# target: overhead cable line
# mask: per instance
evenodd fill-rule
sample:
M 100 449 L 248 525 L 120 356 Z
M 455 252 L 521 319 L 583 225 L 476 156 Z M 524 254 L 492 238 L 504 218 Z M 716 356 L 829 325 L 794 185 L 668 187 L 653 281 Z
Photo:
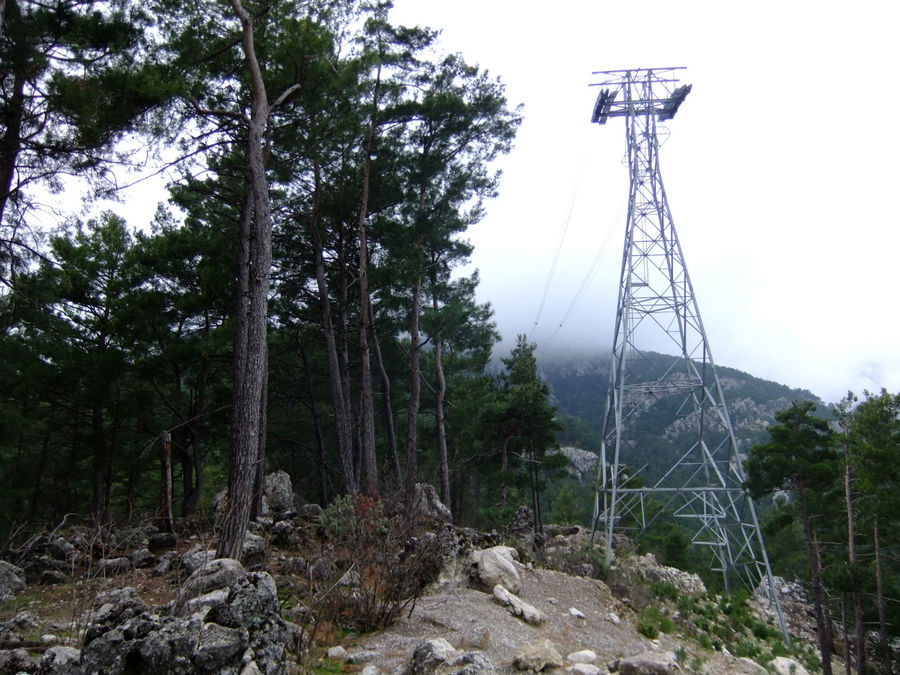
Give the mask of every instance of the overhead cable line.
M 583 149 L 577 170 L 575 183 L 570 200 L 568 210 L 559 235 L 550 268 L 547 277 L 529 339 L 530 342 L 538 325 L 547 299 L 553 278 L 574 208 L 581 183 L 586 155 L 586 151 Z M 582 148 L 587 147 L 582 143 Z
M 594 258 L 571 301 L 554 330 L 548 338 L 542 342 L 539 348 L 546 347 L 555 337 L 586 293 L 599 268 L 601 262 L 608 250 L 616 226 L 621 220 L 621 215 L 627 202 L 623 200 L 614 219 L 606 229 L 606 234 Z

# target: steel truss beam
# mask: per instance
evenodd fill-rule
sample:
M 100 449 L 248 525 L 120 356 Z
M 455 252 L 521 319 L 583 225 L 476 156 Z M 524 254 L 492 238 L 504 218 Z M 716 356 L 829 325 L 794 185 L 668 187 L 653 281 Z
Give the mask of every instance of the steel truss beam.
M 666 512 L 694 522 L 692 542 L 709 549 L 712 569 L 721 573 L 727 590 L 736 581 L 752 590 L 765 578 L 784 633 L 789 640 L 753 502 L 743 485 L 744 475 L 729 414 L 671 214 L 659 166 L 658 121 L 672 119 L 690 91 L 690 85 L 678 86 L 677 68 L 601 71 L 600 90 L 591 120 L 602 125 L 611 117 L 625 117 L 630 193 L 609 379 L 591 537 L 599 526 L 604 527 L 606 565 L 613 563 L 613 530 L 629 527 L 641 531 Z M 641 460 L 633 436 L 638 417 L 650 410 L 663 426 L 665 435 L 670 442 L 671 458 L 664 467 L 652 467 L 653 483 L 645 486 L 632 471 Z M 647 519 L 647 498 L 662 498 L 662 508 Z M 649 350 L 673 355 L 664 359 L 648 357 Z

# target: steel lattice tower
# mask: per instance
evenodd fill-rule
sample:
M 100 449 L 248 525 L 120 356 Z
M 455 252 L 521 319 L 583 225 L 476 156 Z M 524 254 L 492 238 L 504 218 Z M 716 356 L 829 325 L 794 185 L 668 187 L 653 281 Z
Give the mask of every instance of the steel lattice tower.
M 612 562 L 613 531 L 627 524 L 642 530 L 663 512 L 694 521 L 692 542 L 709 548 L 712 569 L 723 573 L 726 589 L 736 579 L 752 590 L 765 578 L 786 634 L 754 505 L 743 485 L 744 477 L 730 418 L 675 228 L 660 172 L 658 123 L 673 118 L 692 86 L 678 86 L 677 68 L 598 71 L 603 78 L 591 121 L 602 125 L 611 117 L 625 117 L 630 193 L 596 494 L 592 534 L 602 524 L 605 528 L 605 554 L 607 566 Z M 663 467 L 647 465 L 648 454 L 633 441 L 642 415 L 665 429 L 666 448 L 657 448 L 652 461 L 656 464 L 661 450 L 667 457 Z M 650 495 L 663 502 L 661 509 L 648 517 L 647 508 Z M 647 468 L 648 483 L 641 481 Z

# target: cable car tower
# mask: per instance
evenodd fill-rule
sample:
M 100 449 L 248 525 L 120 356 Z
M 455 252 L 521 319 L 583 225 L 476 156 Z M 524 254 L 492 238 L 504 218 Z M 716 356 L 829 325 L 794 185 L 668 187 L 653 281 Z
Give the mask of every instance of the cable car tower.
M 726 589 L 736 580 L 752 590 L 765 578 L 786 632 L 753 502 L 743 486 L 744 475 L 730 418 L 664 190 L 659 163 L 659 123 L 672 119 L 691 90 L 691 85 L 678 85 L 678 68 L 598 71 L 600 91 L 590 121 L 603 125 L 612 117 L 625 117 L 630 193 L 607 399 L 605 409 L 592 530 L 605 527 L 605 564 L 612 564 L 613 530 L 625 528 L 644 529 L 663 513 L 690 520 L 693 543 L 709 549 L 711 569 L 723 573 Z M 665 447 L 638 448 L 636 432 L 649 421 L 664 430 Z

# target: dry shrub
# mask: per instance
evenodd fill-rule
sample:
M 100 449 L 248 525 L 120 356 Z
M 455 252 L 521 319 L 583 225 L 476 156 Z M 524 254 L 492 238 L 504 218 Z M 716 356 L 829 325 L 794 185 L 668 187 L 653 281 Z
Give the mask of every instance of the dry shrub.
M 322 512 L 319 523 L 321 538 L 315 564 L 311 566 L 308 582 L 313 601 L 311 607 L 316 623 L 339 625 L 365 632 L 389 626 L 405 610 L 411 611 L 426 586 L 437 577 L 442 560 L 439 539 L 435 534 L 418 532 L 401 508 L 378 499 L 362 495 L 349 495 L 339 499 Z

